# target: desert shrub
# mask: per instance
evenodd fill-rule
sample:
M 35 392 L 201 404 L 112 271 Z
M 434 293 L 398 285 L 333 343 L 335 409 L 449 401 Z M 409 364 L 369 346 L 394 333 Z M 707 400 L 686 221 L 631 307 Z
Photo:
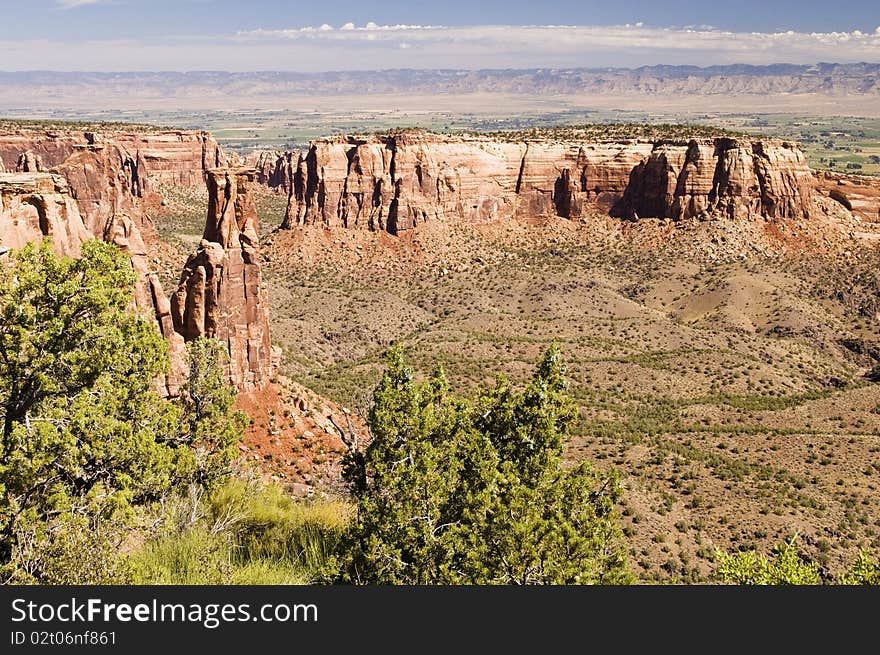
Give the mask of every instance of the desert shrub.
M 815 585 L 821 582 L 818 566 L 802 557 L 798 552 L 795 537 L 790 540 L 776 545 L 771 556 L 764 555 L 753 550 L 737 553 L 732 555 L 720 550 L 716 551 L 716 563 L 715 576 L 721 583 L 744 585 Z
M 845 573 L 838 578 L 838 584 L 845 585 L 880 585 L 880 557 L 874 556 L 870 551 L 862 549 L 859 552 L 855 560 Z

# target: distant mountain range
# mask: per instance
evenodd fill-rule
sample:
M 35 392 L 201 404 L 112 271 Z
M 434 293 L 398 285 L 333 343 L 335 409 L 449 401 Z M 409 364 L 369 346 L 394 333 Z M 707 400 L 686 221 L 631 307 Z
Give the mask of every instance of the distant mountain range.
M 0 72 L 0 91 L 5 97 L 21 94 L 25 97 L 80 95 L 86 91 L 111 96 L 132 94 L 147 98 L 180 98 L 247 94 L 254 97 L 284 94 L 337 95 L 400 93 L 473 93 L 480 92 L 543 95 L 574 94 L 619 95 L 641 94 L 650 95 L 812 94 L 843 95 L 880 95 L 880 63 L 820 63 L 813 65 L 778 64 L 762 66 L 739 64 L 707 67 L 658 65 L 631 69 L 614 68 L 452 70 L 425 70 L 397 69 L 376 71 L 311 73 L 263 72 L 234 73 L 218 71 L 170 72 L 125 72 L 111 73 L 38 71 L 22 72 Z

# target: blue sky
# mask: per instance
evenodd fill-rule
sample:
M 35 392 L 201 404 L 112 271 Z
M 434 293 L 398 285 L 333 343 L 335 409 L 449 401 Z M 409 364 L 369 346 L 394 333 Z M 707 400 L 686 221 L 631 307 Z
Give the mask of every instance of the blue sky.
M 399 0 L 379 3 L 345 0 L 322 0 L 315 2 L 215 0 L 0 0 L 0 70 L 327 70 L 412 67 L 461 68 L 568 66 L 635 66 L 653 63 L 694 64 L 842 61 L 880 61 L 880 0 L 842 0 L 819 2 L 784 0 L 742 0 L 728 3 L 680 1 L 556 0 L 552 2 Z

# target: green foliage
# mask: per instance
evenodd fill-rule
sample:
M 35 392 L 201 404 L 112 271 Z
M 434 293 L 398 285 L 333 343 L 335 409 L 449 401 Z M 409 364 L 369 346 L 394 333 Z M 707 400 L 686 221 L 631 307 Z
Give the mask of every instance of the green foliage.
M 243 563 L 261 560 L 289 562 L 301 571 L 314 572 L 322 568 L 335 550 L 349 522 L 351 513 L 349 505 L 340 501 L 313 501 L 293 498 L 276 484 L 257 485 L 233 479 L 211 496 L 209 519 L 216 524 L 237 511 L 239 518 L 233 522 L 236 560 Z
M 37 522 L 21 523 L 18 528 L 14 564 L 5 566 L 4 575 L 9 583 L 28 584 L 36 582 L 47 584 L 130 584 L 131 573 L 124 559 L 119 556 L 119 550 L 128 533 L 125 525 L 103 520 L 95 515 L 65 513 L 57 516 L 47 525 Z
M 639 138 L 646 139 L 672 139 L 685 141 L 696 138 L 737 137 L 754 138 L 756 135 L 748 135 L 717 127 L 694 124 L 609 123 L 594 123 L 596 124 L 564 125 L 549 127 L 534 127 L 526 129 L 490 132 L 486 135 L 499 140 L 512 141 L 530 140 L 543 141 L 565 140 L 608 141 Z
M 85 131 L 109 133 L 119 132 L 130 133 L 145 133 L 167 130 L 175 130 L 180 128 L 116 121 L 74 121 L 30 119 L 0 119 L 0 130 L 18 130 L 46 132 L 60 132 L 64 133 Z
M 155 328 L 146 321 L 127 311 L 135 276 L 128 261 L 116 247 L 96 241 L 84 243 L 80 260 L 55 256 L 47 239 L 38 247 L 29 244 L 15 255 L 15 267 L 0 270 L 0 414 L 2 418 L 2 443 L 0 453 L 0 566 L 27 572 L 36 579 L 51 579 L 46 563 L 56 538 L 69 533 L 67 520 L 74 515 L 122 519 L 131 504 L 159 496 L 171 483 L 175 463 L 174 451 L 163 444 L 178 422 L 175 410 L 155 393 L 153 381 L 168 368 L 167 347 Z M 32 558 L 24 562 L 25 550 L 14 548 L 21 539 L 29 542 Z
M 715 578 L 722 583 L 746 585 L 813 585 L 822 583 L 818 565 L 800 555 L 796 547 L 797 536 L 788 541 L 775 545 L 771 558 L 751 550 L 732 555 L 716 549 L 716 561 Z M 837 577 L 836 583 L 842 585 L 880 585 L 880 560 L 869 551 L 863 549 L 858 552 L 855 560 L 846 571 Z M 827 577 L 824 582 L 830 584 L 835 581 Z
M 880 585 L 880 558 L 872 556 L 871 552 L 863 549 L 859 551 L 856 559 L 847 571 L 838 578 L 838 584 L 845 585 Z
M 232 392 L 222 381 L 215 347 L 198 342 L 191 351 L 192 375 L 180 404 L 159 397 L 156 380 L 168 370 L 167 345 L 151 321 L 129 311 L 136 276 L 128 260 L 115 246 L 95 240 L 83 244 L 81 258 L 56 257 L 47 238 L 38 246 L 30 244 L 14 254 L 14 266 L 0 268 L 0 510 L 0 579 L 22 582 L 103 582 L 126 579 L 117 554 L 138 508 L 162 497 L 178 485 L 211 483 L 227 469 L 242 428 L 241 417 L 231 412 Z
M 805 560 L 798 554 L 795 537 L 789 541 L 776 545 L 772 557 L 757 553 L 753 550 L 730 555 L 720 550 L 715 551 L 718 564 L 714 574 L 721 583 L 744 585 L 815 585 L 820 583 L 819 569 L 816 564 Z
M 185 456 L 181 471 L 187 479 L 192 479 L 204 486 L 209 486 L 229 474 L 231 465 L 238 455 L 237 448 L 249 419 L 243 412 L 232 409 L 236 396 L 236 389 L 226 380 L 225 371 L 228 367 L 229 357 L 223 344 L 213 339 L 199 338 L 188 343 L 189 376 L 181 391 L 179 403 L 182 411 L 182 433 L 178 439 L 190 447 L 182 452 Z
M 567 471 L 562 468 L 562 451 L 574 412 L 567 391 L 560 351 L 554 346 L 547 351 L 525 391 L 517 392 L 501 377 L 494 389 L 471 400 L 453 394 L 440 368 L 425 382 L 416 383 L 399 350 L 392 349 L 368 417 L 371 440 L 365 451 L 350 451 L 344 472 L 357 500 L 357 515 L 339 562 L 339 577 L 343 582 L 394 584 L 452 584 L 619 583 L 628 581 L 614 507 L 622 491 L 615 475 L 596 472 L 586 463 Z

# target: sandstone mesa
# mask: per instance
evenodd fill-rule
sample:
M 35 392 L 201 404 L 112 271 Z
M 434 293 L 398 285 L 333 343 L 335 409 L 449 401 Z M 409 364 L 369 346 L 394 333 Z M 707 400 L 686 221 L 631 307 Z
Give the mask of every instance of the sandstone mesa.
M 184 341 L 205 335 L 223 340 L 230 354 L 229 379 L 242 391 L 264 388 L 277 366 L 278 352 L 272 348 L 269 331 L 269 301 L 261 270 L 257 217 L 251 186 L 260 183 L 288 196 L 287 209 L 280 227 L 314 226 L 327 229 L 362 229 L 399 234 L 429 221 L 486 223 L 546 215 L 585 220 L 597 212 L 630 221 L 641 218 L 811 221 L 822 212 L 818 198 L 830 198 L 841 208 L 864 220 L 877 220 L 880 197 L 875 185 L 856 176 L 811 171 L 798 145 L 777 139 L 715 138 L 585 140 L 571 139 L 505 139 L 480 135 L 446 136 L 415 130 L 379 135 L 316 140 L 305 152 L 261 151 L 245 156 L 227 155 L 208 132 L 168 131 L 94 131 L 18 129 L 0 133 L 0 248 L 16 248 L 50 234 L 57 253 L 76 256 L 83 241 L 95 237 L 115 243 L 128 255 L 139 278 L 132 304 L 154 320 L 169 344 L 173 366 L 164 384 L 166 393 L 176 394 L 186 374 Z M 177 287 L 169 299 L 151 265 L 150 248 L 158 239 L 151 217 L 163 201 L 154 186 L 158 183 L 207 188 L 208 208 L 202 242 L 184 265 Z

